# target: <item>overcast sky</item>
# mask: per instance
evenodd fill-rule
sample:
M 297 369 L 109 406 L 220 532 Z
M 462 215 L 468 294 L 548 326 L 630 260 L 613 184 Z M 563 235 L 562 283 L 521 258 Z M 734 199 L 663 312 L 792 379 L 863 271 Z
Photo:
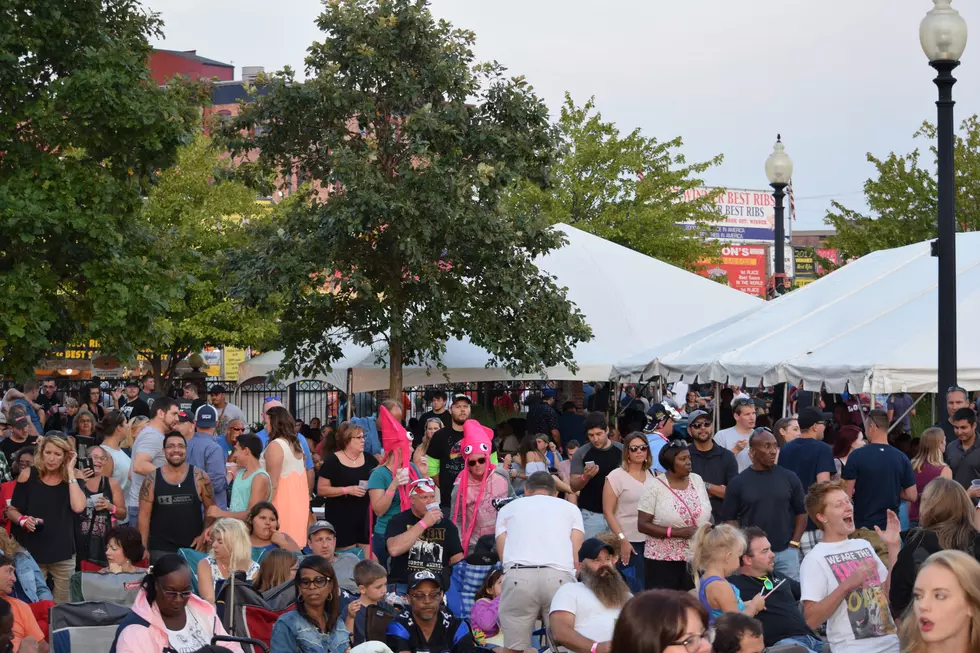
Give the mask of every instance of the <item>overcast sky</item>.
M 929 0 L 697 0 L 432 0 L 433 14 L 477 33 L 476 56 L 481 60 L 497 59 L 514 74 L 524 74 L 555 113 L 567 89 L 579 104 L 594 94 L 598 108 L 624 132 L 637 127 L 657 139 L 684 138 L 684 153 L 693 161 L 724 153 L 725 162 L 705 175 L 708 184 L 739 188 L 766 188 L 764 162 L 779 131 L 795 166 L 798 229 L 820 229 L 831 198 L 862 210 L 862 186 L 873 170 L 865 153 L 908 152 L 914 145 L 912 135 L 924 119 L 935 120 L 935 76 L 918 44 L 918 24 L 933 3 Z M 153 44 L 167 49 L 196 50 L 200 55 L 235 64 L 237 80 L 242 65 L 263 65 L 268 72 L 289 65 L 302 73 L 306 47 L 323 37 L 313 22 L 322 7 L 317 0 L 144 0 L 165 22 L 165 39 Z M 980 42 L 968 46 L 956 75 L 957 120 L 978 111 L 980 93 Z M 980 29 L 980 9 L 976 2 L 953 1 L 972 29 Z

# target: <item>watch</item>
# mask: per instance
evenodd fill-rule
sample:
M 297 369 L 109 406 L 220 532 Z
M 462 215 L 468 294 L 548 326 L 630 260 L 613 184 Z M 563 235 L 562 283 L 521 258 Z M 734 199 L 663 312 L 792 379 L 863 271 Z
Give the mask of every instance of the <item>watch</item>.
M 617 534 L 617 536 L 620 541 L 624 541 L 626 538 L 625 534 L 621 532 Z
M 800 548 L 800 543 L 796 541 L 790 541 L 788 545 L 798 549 Z
M 709 492 L 712 485 L 711 483 L 705 483 L 705 489 Z

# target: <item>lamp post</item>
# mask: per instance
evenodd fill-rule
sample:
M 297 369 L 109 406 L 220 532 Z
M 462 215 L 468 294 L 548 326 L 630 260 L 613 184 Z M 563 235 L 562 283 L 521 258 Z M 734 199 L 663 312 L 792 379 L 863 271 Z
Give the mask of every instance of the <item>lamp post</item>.
M 956 382 L 957 371 L 956 276 L 955 249 L 954 127 L 952 88 L 956 81 L 952 75 L 966 46 L 967 38 L 967 23 L 950 5 L 950 0 L 933 0 L 934 6 L 921 21 L 919 33 L 921 45 L 937 75 L 934 81 L 938 89 L 937 113 L 938 191 L 938 238 L 933 251 L 938 258 L 938 399 L 937 412 L 940 424 L 947 419 L 945 395 Z
M 792 176 L 793 166 L 792 160 L 785 152 L 784 146 L 781 142 L 781 136 L 777 134 L 777 139 L 773 151 L 766 160 L 765 167 L 766 174 L 771 186 L 774 190 L 775 208 L 775 235 L 774 268 L 775 294 L 780 295 L 786 290 L 783 285 L 785 278 L 785 229 L 783 200 L 785 196 L 785 190 Z

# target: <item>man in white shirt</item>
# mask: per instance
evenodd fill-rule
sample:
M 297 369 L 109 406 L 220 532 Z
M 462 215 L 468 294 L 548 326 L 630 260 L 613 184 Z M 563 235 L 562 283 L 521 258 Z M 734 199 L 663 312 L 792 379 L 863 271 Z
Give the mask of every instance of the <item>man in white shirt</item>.
M 550 614 L 550 627 L 553 636 L 561 645 L 574 653 L 610 653 L 613 630 L 622 608 L 631 597 L 629 588 L 616 569 L 617 558 L 614 549 L 597 538 L 591 538 L 583 543 L 578 556 L 581 565 L 579 571 L 579 582 L 562 584 L 552 600 Z
M 714 436 L 715 442 L 729 450 L 735 454 L 739 472 L 743 471 L 751 465 L 748 449 L 748 440 L 755 428 L 757 413 L 755 403 L 749 397 L 739 397 L 732 401 L 733 414 L 737 425 L 733 427 L 721 430 Z
M 875 525 L 875 530 L 888 550 L 889 568 L 885 567 L 870 543 L 863 539 L 847 539 L 855 531 L 853 506 L 844 481 L 828 481 L 813 484 L 806 495 L 806 506 L 809 516 L 824 533 L 823 541 L 815 545 L 803 560 L 800 570 L 801 594 L 804 616 L 809 627 L 814 629 L 827 622 L 827 640 L 834 653 L 899 653 L 899 642 L 887 599 L 891 575 L 891 571 L 900 549 L 900 524 L 897 515 L 890 509 L 887 514 L 887 526 L 885 532 Z
M 525 496 L 513 501 L 499 511 L 496 524 L 496 547 L 505 572 L 503 588 L 498 615 L 506 651 L 519 653 L 531 648 L 531 636 L 538 617 L 547 625 L 552 599 L 563 584 L 575 582 L 579 553 L 584 537 L 584 527 L 581 513 L 576 506 L 558 498 L 554 479 L 548 472 L 536 472 L 527 477 Z

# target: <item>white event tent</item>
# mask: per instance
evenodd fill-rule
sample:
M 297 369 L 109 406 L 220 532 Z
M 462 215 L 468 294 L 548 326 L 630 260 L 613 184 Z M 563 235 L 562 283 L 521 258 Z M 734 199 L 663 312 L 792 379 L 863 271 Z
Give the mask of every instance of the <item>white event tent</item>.
M 921 243 L 872 253 L 759 308 L 658 347 L 634 354 L 617 363 L 610 378 L 663 378 L 669 381 L 727 382 L 770 385 L 785 382 L 817 390 L 823 382 L 831 392 L 842 392 L 847 384 L 851 392 L 937 392 L 937 259 L 931 256 L 930 242 Z M 980 320 L 980 233 L 957 234 L 957 293 L 958 383 L 968 389 L 980 389 L 980 351 L 975 345 L 975 329 Z
M 762 305 L 759 299 L 564 224 L 555 227 L 566 235 L 566 245 L 540 258 L 536 264 L 542 271 L 555 277 L 559 286 L 567 287 L 567 296 L 583 313 L 593 332 L 593 339 L 576 347 L 574 356 L 578 369 L 575 373 L 565 367 L 548 368 L 545 377 L 557 380 L 603 380 L 609 378 L 614 363 L 627 355 L 705 327 L 711 323 Z M 421 364 L 404 367 L 404 386 L 462 382 L 541 378 L 541 373 L 514 377 L 501 367 L 487 367 L 490 357 L 487 351 L 464 339 L 448 341 L 442 361 L 446 372 L 432 365 Z M 349 370 L 352 393 L 388 388 L 389 376 L 383 344 L 377 349 L 347 343 L 343 346 L 343 358 L 333 363 L 333 372 L 313 378 L 326 381 L 339 388 L 347 387 Z M 283 354 L 274 350 L 239 364 L 239 380 L 269 376 L 282 362 Z

